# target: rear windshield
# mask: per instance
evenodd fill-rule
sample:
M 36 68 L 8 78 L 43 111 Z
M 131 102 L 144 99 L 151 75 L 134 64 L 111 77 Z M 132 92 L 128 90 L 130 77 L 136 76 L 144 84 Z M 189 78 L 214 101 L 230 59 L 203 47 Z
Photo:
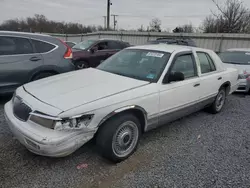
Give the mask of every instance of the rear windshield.
M 249 64 L 250 66 L 250 50 L 249 52 L 239 51 L 226 51 L 228 52 L 223 52 L 219 54 L 219 55 L 221 59 L 224 63 L 233 64 L 245 64 L 243 65 Z

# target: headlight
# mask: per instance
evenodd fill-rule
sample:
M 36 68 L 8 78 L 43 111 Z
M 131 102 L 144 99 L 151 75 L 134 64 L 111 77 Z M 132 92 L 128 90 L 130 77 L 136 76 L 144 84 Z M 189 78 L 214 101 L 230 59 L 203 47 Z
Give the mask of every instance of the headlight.
M 41 117 L 35 115 L 31 115 L 30 118 L 31 121 L 35 122 L 35 123 L 47 128 L 52 129 L 54 129 L 54 126 L 56 121 L 54 120 Z
M 50 129 L 59 130 L 65 130 L 80 129 L 84 127 L 87 127 L 93 118 L 94 115 L 92 114 L 81 115 L 72 117 L 71 118 L 63 119 L 52 117 L 38 113 L 31 113 L 30 120 L 40 125 Z
M 87 115 L 83 115 L 79 117 L 71 117 L 73 118 L 66 119 L 59 121 L 56 122 L 54 128 L 56 130 L 64 130 L 71 129 L 69 130 L 76 129 L 80 129 L 84 127 L 87 127 L 90 123 L 93 118 L 94 115 L 93 114 L 89 114 Z

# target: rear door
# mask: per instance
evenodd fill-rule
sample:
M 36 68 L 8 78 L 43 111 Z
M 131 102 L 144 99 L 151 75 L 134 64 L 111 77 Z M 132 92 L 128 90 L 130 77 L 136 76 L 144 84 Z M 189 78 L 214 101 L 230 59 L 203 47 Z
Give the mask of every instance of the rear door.
M 196 54 L 197 54 L 200 67 L 200 92 L 200 99 L 201 101 L 213 99 L 212 98 L 217 95 L 218 92 L 221 85 L 222 85 L 223 79 L 220 71 L 218 71 L 212 58 L 208 53 L 200 51 L 197 51 Z
M 108 51 L 109 49 L 108 54 L 107 58 L 108 57 L 109 57 L 113 55 L 119 51 L 125 48 L 125 47 L 121 42 L 117 41 L 108 41 Z
M 43 65 L 43 60 L 41 55 L 36 52 L 29 38 L 12 36 L 0 36 L 0 93 L 11 92 L 15 90 L 19 86 L 29 81 L 31 75 L 30 74 L 32 70 L 39 66 Z

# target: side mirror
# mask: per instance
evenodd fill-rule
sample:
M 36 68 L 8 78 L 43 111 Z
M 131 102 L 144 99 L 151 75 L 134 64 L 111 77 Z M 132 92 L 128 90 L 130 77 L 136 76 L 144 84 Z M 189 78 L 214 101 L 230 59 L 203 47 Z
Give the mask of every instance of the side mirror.
M 166 76 L 164 78 L 163 83 L 167 83 L 179 81 L 183 81 L 185 78 L 184 74 L 181 72 L 173 72 L 175 73 L 166 74 Z

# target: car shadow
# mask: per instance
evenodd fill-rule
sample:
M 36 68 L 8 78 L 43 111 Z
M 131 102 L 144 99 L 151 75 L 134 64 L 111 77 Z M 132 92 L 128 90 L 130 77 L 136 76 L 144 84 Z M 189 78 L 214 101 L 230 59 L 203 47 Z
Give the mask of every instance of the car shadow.
M 3 95 L 1 96 L 0 94 L 0 105 L 4 105 L 6 103 L 11 99 L 12 95 Z

